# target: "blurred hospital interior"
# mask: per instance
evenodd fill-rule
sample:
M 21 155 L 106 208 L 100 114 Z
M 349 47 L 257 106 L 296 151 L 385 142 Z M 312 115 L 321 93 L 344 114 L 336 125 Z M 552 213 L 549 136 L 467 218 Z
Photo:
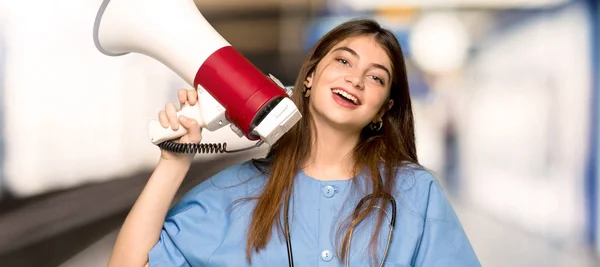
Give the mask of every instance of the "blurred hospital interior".
M 599 180 L 600 176 L 599 140 L 600 120 L 600 1 L 594 0 L 242 0 L 194 0 L 199 11 L 220 34 L 263 72 L 272 74 L 286 85 L 293 85 L 301 63 L 311 46 L 326 32 L 342 22 L 354 18 L 374 18 L 397 35 L 406 58 L 415 116 L 418 156 L 422 164 L 434 172 L 451 201 L 483 266 L 490 267 L 583 267 L 600 266 Z M 177 102 L 176 89 L 191 87 L 163 64 L 147 56 L 133 53 L 112 58 L 97 51 L 92 38 L 94 19 L 103 0 L 64 0 L 42 1 L 0 0 L 0 267 L 40 266 L 85 267 L 106 266 L 118 229 L 157 162 L 160 150 L 148 140 L 148 124 L 168 102 Z M 268 146 L 236 154 L 199 154 L 180 191 L 185 192 L 208 177 L 233 164 L 264 155 Z M 215 132 L 203 131 L 203 142 L 216 143 L 227 142 L 229 148 L 242 148 L 253 144 L 225 127 Z

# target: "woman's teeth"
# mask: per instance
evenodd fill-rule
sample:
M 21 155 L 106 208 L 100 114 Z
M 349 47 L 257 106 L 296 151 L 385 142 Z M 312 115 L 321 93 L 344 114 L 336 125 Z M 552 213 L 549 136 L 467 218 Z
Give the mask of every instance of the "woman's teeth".
M 342 90 L 338 89 L 333 89 L 332 92 L 344 97 L 352 102 L 356 105 L 358 105 L 358 102 L 357 98 L 353 96 Z

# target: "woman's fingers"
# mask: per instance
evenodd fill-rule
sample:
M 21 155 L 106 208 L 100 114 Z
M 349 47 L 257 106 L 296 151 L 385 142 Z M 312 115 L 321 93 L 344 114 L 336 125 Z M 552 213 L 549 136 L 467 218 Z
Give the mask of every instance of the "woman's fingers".
M 183 116 L 177 116 L 177 108 L 171 103 L 167 103 L 165 106 L 165 110 L 159 111 L 159 120 L 162 127 L 167 128 L 170 126 L 172 130 L 177 131 L 180 125 L 188 130 L 188 134 L 182 137 L 182 141 L 195 143 L 199 143 L 201 140 L 201 129 L 197 120 Z M 177 93 L 179 104 L 182 106 L 187 103 L 193 106 L 197 103 L 198 97 L 198 93 L 194 90 L 180 89 Z
M 196 90 L 188 90 L 187 93 L 187 100 L 192 106 L 196 104 L 198 99 L 198 95 Z
M 178 91 L 178 98 L 180 106 L 181 108 L 186 102 L 188 103 L 192 106 L 196 104 L 198 99 L 198 94 L 196 90 L 193 90 L 181 89 L 179 90 Z
M 186 101 L 187 103 L 187 91 L 189 90 L 183 89 L 179 89 L 177 94 L 178 96 L 178 100 L 181 108 Z
M 167 103 L 165 107 L 167 117 L 170 125 L 173 130 L 178 130 L 179 126 L 179 122 L 177 118 L 177 110 L 175 106 L 171 103 Z
M 168 128 L 170 124 L 165 111 L 163 110 L 161 110 L 158 115 L 159 120 L 160 124 L 163 128 Z

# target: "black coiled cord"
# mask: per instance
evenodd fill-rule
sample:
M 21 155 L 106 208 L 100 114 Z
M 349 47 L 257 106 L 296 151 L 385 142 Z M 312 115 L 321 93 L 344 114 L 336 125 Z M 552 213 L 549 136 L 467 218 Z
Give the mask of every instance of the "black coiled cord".
M 240 149 L 232 150 L 227 150 L 227 143 L 178 143 L 171 141 L 166 141 L 158 144 L 157 146 L 165 150 L 172 152 L 184 154 L 217 153 L 232 153 L 244 151 L 252 149 L 258 147 L 264 143 L 262 140 L 252 146 Z

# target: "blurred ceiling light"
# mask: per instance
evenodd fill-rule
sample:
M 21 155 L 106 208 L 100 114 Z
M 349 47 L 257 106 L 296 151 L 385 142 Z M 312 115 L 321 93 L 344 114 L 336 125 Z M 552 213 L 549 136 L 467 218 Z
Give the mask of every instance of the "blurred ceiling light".
M 452 71 L 461 68 L 464 64 L 466 60 L 470 44 L 470 38 L 466 28 L 460 20 L 452 13 L 436 12 L 435 13 L 425 14 L 417 20 L 411 31 L 409 39 L 412 57 L 416 64 L 424 71 L 434 74 L 439 74 Z
M 573 0 L 372 0 L 368 1 L 362 0 L 340 0 L 356 10 L 374 10 L 384 8 L 411 7 L 427 9 L 425 8 L 489 8 L 494 9 L 517 8 L 538 8 L 564 4 Z

